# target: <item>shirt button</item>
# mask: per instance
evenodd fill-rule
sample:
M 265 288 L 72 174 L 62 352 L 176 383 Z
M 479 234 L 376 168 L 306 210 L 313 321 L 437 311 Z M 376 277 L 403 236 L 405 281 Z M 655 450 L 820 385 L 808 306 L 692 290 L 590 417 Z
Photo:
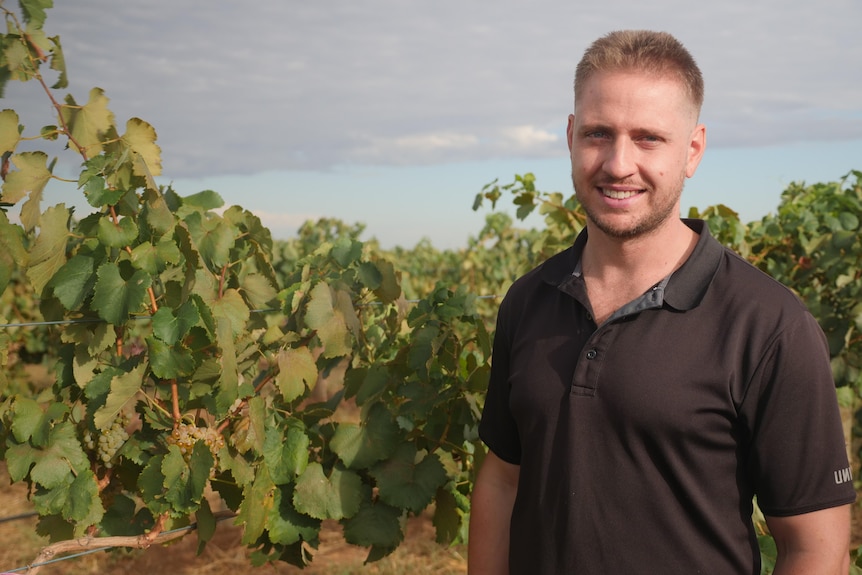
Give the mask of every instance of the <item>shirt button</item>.
M 590 349 L 586 354 L 586 358 L 590 360 L 595 359 L 597 356 L 597 351 L 594 349 Z

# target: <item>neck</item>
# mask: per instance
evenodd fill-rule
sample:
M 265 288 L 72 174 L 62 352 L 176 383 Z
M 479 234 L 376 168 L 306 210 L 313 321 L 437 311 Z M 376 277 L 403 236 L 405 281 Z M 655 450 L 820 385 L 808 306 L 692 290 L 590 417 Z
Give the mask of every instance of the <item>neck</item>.
M 693 231 L 680 219 L 672 219 L 662 226 L 645 235 L 633 238 L 622 239 L 609 236 L 588 223 L 588 240 L 583 253 L 582 265 L 585 274 L 598 280 L 614 282 L 615 278 L 638 284 L 658 281 L 678 268 L 687 258 L 697 242 L 697 234 Z

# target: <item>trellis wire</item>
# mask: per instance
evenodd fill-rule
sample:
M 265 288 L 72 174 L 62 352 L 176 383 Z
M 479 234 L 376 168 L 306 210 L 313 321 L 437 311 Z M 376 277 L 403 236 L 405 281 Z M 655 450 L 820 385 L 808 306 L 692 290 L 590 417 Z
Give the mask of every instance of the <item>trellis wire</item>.
M 89 323 L 105 323 L 105 320 L 98 318 L 81 318 L 77 319 L 8 323 L 4 323 L 0 324 L 0 329 L 5 329 L 23 327 L 33 327 L 82 324 Z M 273 307 L 272 309 L 262 309 L 250 310 L 251 313 L 272 313 L 282 311 Z M 145 320 L 152 319 L 152 315 L 138 315 L 134 316 L 130 316 L 130 320 Z M 502 296 L 498 295 L 477 295 L 476 299 L 496 299 Z M 407 304 L 416 304 L 425 300 L 417 299 L 405 300 Z M 371 302 L 356 307 L 361 307 L 375 305 L 382 305 L 381 302 Z

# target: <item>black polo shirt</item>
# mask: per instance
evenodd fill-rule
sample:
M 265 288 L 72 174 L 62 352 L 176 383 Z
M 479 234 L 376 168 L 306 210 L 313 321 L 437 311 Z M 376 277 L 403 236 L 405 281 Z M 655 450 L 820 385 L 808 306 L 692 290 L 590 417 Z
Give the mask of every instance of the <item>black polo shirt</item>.
M 481 439 L 503 460 L 520 465 L 519 489 L 511 521 L 510 564 L 512 574 L 760 573 L 759 550 L 751 520 L 753 495 L 766 515 L 793 515 L 853 502 L 856 494 L 845 470 L 849 468 L 825 339 L 816 321 L 792 292 L 718 243 L 700 220 L 686 222 L 701 238 L 684 266 L 598 327 L 591 317 L 578 262 L 587 239 L 584 231 L 571 248 L 553 257 L 514 283 L 499 309 L 490 384 L 480 427 Z

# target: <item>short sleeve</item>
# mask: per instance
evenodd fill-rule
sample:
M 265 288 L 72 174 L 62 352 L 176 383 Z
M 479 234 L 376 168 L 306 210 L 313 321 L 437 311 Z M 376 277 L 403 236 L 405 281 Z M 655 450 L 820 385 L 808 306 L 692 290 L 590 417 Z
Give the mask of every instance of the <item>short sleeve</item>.
M 743 416 L 748 423 L 750 436 L 749 466 L 759 505 L 765 514 L 776 516 L 796 515 L 853 502 L 856 496 L 850 476 L 845 441 L 825 337 L 811 314 L 806 312 L 783 327 L 770 341 L 757 368 L 741 408 Z

